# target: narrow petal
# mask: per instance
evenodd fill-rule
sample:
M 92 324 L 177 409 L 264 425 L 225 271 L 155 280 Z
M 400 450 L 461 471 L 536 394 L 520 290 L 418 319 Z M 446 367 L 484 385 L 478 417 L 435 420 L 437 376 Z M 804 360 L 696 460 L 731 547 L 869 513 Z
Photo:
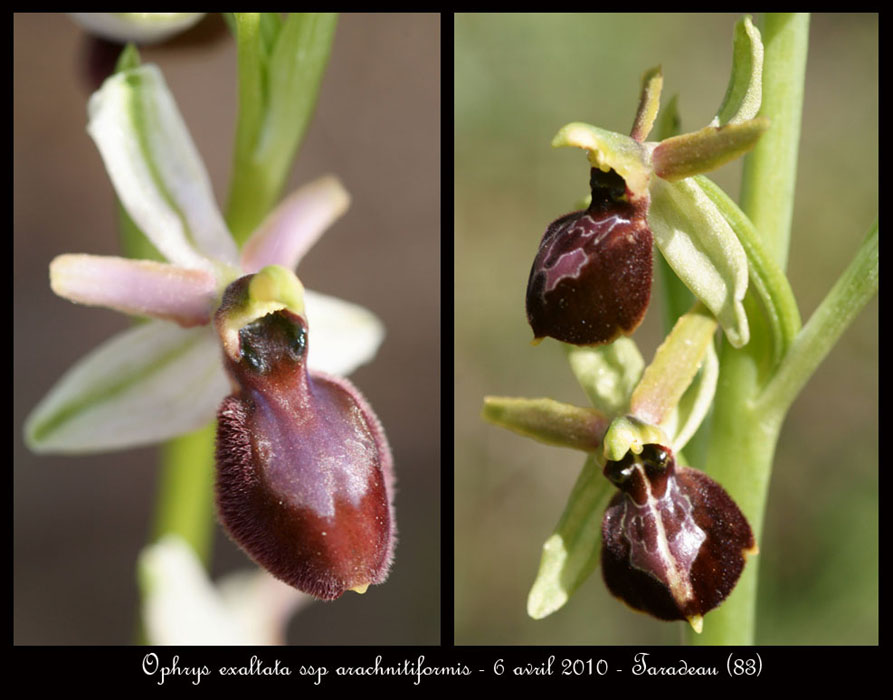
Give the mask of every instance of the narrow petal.
M 311 345 L 308 361 L 309 370 L 343 376 L 348 375 L 361 365 L 371 361 L 384 337 L 384 326 L 376 316 L 363 307 L 305 289 L 305 300 Z
M 699 303 L 693 309 L 679 318 L 670 333 L 656 351 L 653 361 L 645 370 L 641 380 L 634 390 L 630 400 L 630 414 L 646 422 L 661 425 L 666 421 L 692 382 L 708 351 L 712 346 L 717 324 L 712 315 Z
M 204 258 L 214 258 L 234 265 L 237 259 L 237 250 L 215 202 L 209 178 L 196 148 L 157 66 L 145 65 L 111 76 L 90 100 L 88 131 L 98 146 L 119 198 L 137 225 L 171 262 L 188 267 L 208 268 L 211 264 Z
M 719 362 L 714 346 L 710 343 L 700 369 L 694 380 L 680 400 L 678 405 L 672 412 L 670 418 L 662 423 L 661 427 L 671 440 L 670 447 L 676 452 L 681 451 L 698 429 L 712 406 L 719 374 Z
M 654 172 L 661 178 L 671 181 L 676 181 L 714 170 L 750 151 L 762 135 L 769 127 L 769 121 L 763 116 L 751 120 L 726 124 L 722 127 L 708 126 L 698 131 L 668 138 L 657 145 L 652 154 Z
M 643 75 L 640 101 L 633 127 L 630 136 L 638 142 L 644 142 L 651 130 L 658 113 L 662 86 L 662 75 L 661 66 L 649 70 Z
M 218 406 L 229 390 L 215 335 L 205 328 L 185 330 L 164 321 L 148 321 L 116 336 L 90 353 L 69 370 L 34 410 L 25 425 L 26 440 L 35 452 L 81 453 L 119 449 L 162 441 L 197 428 L 213 419 Z
M 245 272 L 253 273 L 268 265 L 276 264 L 294 270 L 304 255 L 335 220 L 342 216 L 349 206 L 350 196 L 335 176 L 325 176 L 296 190 L 270 214 L 242 248 L 242 267 Z
M 153 261 L 88 255 L 62 255 L 54 259 L 50 266 L 51 287 L 56 294 L 77 303 L 110 308 L 132 315 L 143 315 L 175 321 L 184 328 L 209 323 L 217 296 L 216 280 L 213 274 L 204 270 L 184 268 Z

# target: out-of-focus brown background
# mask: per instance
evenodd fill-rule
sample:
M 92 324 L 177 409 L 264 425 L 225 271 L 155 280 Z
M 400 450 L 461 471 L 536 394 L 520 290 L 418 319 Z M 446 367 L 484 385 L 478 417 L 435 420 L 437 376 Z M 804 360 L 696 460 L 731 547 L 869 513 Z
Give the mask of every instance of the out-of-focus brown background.
M 353 196 L 350 210 L 311 251 L 301 264 L 301 280 L 310 288 L 366 305 L 383 319 L 388 334 L 376 360 L 351 377 L 377 411 L 392 445 L 398 478 L 397 507 L 399 542 L 391 578 L 362 596 L 350 594 L 332 604 L 313 604 L 293 618 L 288 641 L 301 644 L 438 644 L 440 636 L 440 16 L 436 15 L 342 15 L 313 120 L 298 155 L 288 190 L 326 173 L 336 173 Z M 75 360 L 129 324 L 125 318 L 109 311 L 76 306 L 53 295 L 48 287 L 48 262 L 59 253 L 117 254 L 113 192 L 96 149 L 86 133 L 86 104 L 91 90 L 85 78 L 88 39 L 64 14 L 19 14 L 14 17 L 14 362 L 14 641 L 19 644 L 129 644 L 135 637 L 138 603 L 134 562 L 150 531 L 158 469 L 155 448 L 89 457 L 36 457 L 24 447 L 20 431 L 27 413 Z M 144 60 L 160 65 L 206 164 L 219 202 L 227 195 L 236 111 L 236 56 L 234 40 L 216 15 L 170 43 L 140 49 Z M 252 564 L 218 529 L 213 566 L 214 577 Z
M 676 93 L 685 132 L 708 124 L 725 94 L 731 62 L 734 15 L 585 14 L 483 15 L 456 16 L 456 439 L 456 644 L 678 644 L 682 624 L 666 624 L 633 612 L 609 596 L 597 571 L 562 610 L 539 622 L 526 616 L 526 596 L 537 572 L 542 545 L 555 526 L 584 459 L 580 452 L 541 445 L 480 420 L 483 395 L 549 397 L 580 405 L 588 404 L 555 340 L 533 347 L 524 311 L 524 294 L 530 266 L 546 226 L 588 193 L 589 166 L 579 149 L 551 149 L 551 138 L 567 122 L 580 121 L 628 134 L 638 103 L 642 72 L 663 64 L 663 104 Z M 860 314 L 796 400 L 780 436 L 760 551 L 758 644 L 876 644 L 878 640 L 878 307 L 875 299 Z M 805 322 L 856 252 L 878 208 L 878 19 L 876 15 L 813 15 L 788 274 Z M 658 286 L 636 339 L 647 361 L 661 338 Z M 737 198 L 740 165 L 736 162 L 710 175 Z

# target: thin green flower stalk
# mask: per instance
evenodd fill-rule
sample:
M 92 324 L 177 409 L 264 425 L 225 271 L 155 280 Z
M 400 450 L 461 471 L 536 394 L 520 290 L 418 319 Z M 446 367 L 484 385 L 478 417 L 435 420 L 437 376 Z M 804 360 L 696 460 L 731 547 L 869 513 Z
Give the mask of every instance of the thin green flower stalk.
M 538 620 L 560 609 L 600 563 L 608 589 L 633 608 L 665 620 L 688 620 L 690 641 L 699 644 L 747 645 L 755 642 L 758 558 L 775 449 L 788 408 L 826 355 L 877 290 L 877 220 L 870 228 L 851 262 L 805 325 L 786 275 L 809 28 L 808 15 L 766 15 L 760 32 L 746 17 L 736 26 L 732 73 L 727 94 L 713 122 L 700 131 L 681 135 L 675 97 L 658 119 L 661 70 L 646 71 L 631 138 L 574 122 L 561 129 L 552 146 L 575 145 L 588 151 L 593 194 L 580 211 L 555 220 L 543 238 L 528 283 L 527 311 L 537 343 L 546 335 L 568 344 L 569 365 L 594 407 L 582 408 L 547 399 L 485 398 L 484 419 L 545 443 L 587 452 L 586 462 L 553 534 L 544 543 L 540 567 L 528 599 L 528 615 Z M 649 300 L 651 234 L 662 255 L 660 267 L 669 333 L 646 368 L 631 337 Z M 745 159 L 741 206 L 703 174 L 752 149 Z M 709 577 L 725 570 L 721 591 Z M 645 141 L 655 124 L 660 143 Z M 683 547 L 665 531 L 689 538 Z
M 746 159 L 742 185 L 742 210 L 748 215 L 778 267 L 784 270 L 789 246 L 807 54 L 809 18 L 807 14 L 769 14 L 763 18 L 762 30 L 765 53 L 761 115 L 771 118 L 775 127 Z M 741 499 L 741 507 L 751 520 L 757 541 L 761 539 L 773 459 L 785 410 L 762 411 L 759 398 L 766 377 L 759 345 L 755 342 L 751 347 L 738 350 L 725 345 L 720 358 L 720 371 L 725 379 L 717 395 L 706 467 Z M 753 644 L 756 629 L 758 561 L 744 573 L 737 590 L 717 613 L 703 636 L 695 641 L 701 644 Z M 766 329 L 758 335 L 769 335 Z

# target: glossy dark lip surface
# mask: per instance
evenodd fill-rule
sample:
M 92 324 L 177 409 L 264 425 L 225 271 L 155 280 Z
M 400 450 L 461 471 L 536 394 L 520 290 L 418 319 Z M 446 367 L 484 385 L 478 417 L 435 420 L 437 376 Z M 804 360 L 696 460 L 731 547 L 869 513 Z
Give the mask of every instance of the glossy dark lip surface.
M 649 304 L 652 280 L 653 238 L 646 220 L 647 200 L 633 204 L 625 200 L 626 190 L 622 179 L 615 173 L 605 173 L 592 169 L 600 174 L 591 176 L 592 201 L 588 209 L 565 215 L 550 224 L 539 246 L 529 277 L 526 298 L 527 317 L 536 339 L 547 337 L 578 345 L 597 345 L 611 342 L 621 335 L 629 335 L 641 322 Z
M 237 390 L 224 401 L 218 413 L 216 493 L 219 517 L 230 535 L 251 558 L 281 580 L 315 597 L 332 601 L 347 591 L 382 582 L 387 577 L 394 549 L 393 472 L 391 453 L 379 421 L 363 396 L 345 379 L 307 371 L 308 333 L 304 318 L 283 308 L 246 324 L 239 332 L 239 360 L 234 360 L 224 352 L 225 364 Z M 218 313 L 218 327 L 223 326 L 226 315 L 244 296 L 246 277 L 232 284 Z
M 644 451 L 645 460 L 623 473 L 629 473 L 606 510 L 602 525 L 602 569 L 605 582 L 611 593 L 633 608 L 664 620 L 688 620 L 703 615 L 720 604 L 734 588 L 743 570 L 747 554 L 755 552 L 754 538 L 746 518 L 732 499 L 717 482 L 698 470 L 676 465 L 671 453 L 666 468 L 658 469 L 648 463 L 648 454 Z M 605 471 L 612 474 L 620 472 L 609 461 Z

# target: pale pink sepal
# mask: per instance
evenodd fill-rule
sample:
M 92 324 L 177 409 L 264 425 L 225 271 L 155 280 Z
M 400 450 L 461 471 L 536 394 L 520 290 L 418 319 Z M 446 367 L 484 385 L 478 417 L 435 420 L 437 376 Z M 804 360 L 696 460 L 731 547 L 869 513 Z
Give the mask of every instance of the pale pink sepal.
M 301 259 L 326 229 L 347 210 L 350 200 L 349 195 L 335 176 L 325 176 L 300 188 L 283 201 L 264 221 L 242 248 L 242 269 L 247 273 L 253 273 L 268 265 L 277 264 L 294 271 Z
M 50 266 L 51 287 L 56 294 L 72 301 L 93 306 L 102 306 L 134 315 L 143 315 L 174 321 L 184 327 L 208 324 L 217 298 L 217 287 L 214 275 L 204 270 L 183 268 L 178 266 L 154 261 L 79 254 L 68 254 L 55 257 Z

